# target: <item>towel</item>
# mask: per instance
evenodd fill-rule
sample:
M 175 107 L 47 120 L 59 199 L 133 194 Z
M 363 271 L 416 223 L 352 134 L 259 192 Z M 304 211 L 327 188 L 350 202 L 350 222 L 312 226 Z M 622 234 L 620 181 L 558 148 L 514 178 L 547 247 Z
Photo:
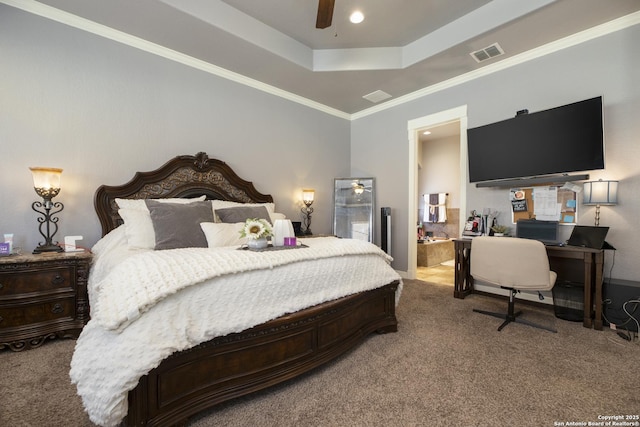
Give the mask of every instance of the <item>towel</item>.
M 448 193 L 433 193 L 431 194 L 424 194 L 425 207 L 423 220 L 426 222 L 437 223 L 445 223 L 447 219 L 446 210 L 446 198 Z

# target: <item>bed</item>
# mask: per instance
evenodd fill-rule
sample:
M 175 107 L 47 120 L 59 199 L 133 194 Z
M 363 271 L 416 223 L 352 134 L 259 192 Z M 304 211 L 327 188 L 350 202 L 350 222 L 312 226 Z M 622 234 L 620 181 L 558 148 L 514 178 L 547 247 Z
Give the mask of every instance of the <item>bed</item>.
M 211 289 L 225 281 L 242 280 L 237 292 L 242 292 L 242 286 L 262 286 L 263 274 L 265 286 L 277 277 L 304 275 L 304 280 L 292 280 L 291 288 L 269 291 L 268 298 L 273 293 L 274 306 L 279 304 L 278 292 L 294 292 L 296 287 L 311 283 L 311 271 L 326 270 L 325 252 L 338 251 L 333 245 L 350 248 L 350 239 L 320 238 L 300 239 L 308 244 L 305 250 L 278 251 L 265 270 L 243 271 L 228 275 L 235 267 L 201 283 L 175 290 L 163 281 L 164 299 L 152 306 L 122 307 L 126 302 L 112 308 L 101 294 L 107 286 L 105 279 L 91 289 L 91 275 L 113 277 L 117 268 L 94 263 L 90 277 L 91 319 L 78 340 L 71 365 L 71 377 L 93 422 L 100 425 L 182 425 L 192 416 L 225 401 L 289 380 L 330 361 L 353 348 L 371 333 L 397 332 L 395 309 L 402 287 L 401 278 L 390 268 L 390 258 L 381 263 L 372 259 L 373 249 L 359 247 L 356 251 L 367 251 L 362 257 L 382 271 L 374 274 L 378 283 L 368 283 L 359 291 L 343 291 L 357 281 L 373 281 L 360 271 L 346 271 L 339 275 L 314 278 L 326 282 L 330 290 L 323 290 L 322 302 L 310 305 L 314 297 L 303 296 L 308 306 L 291 312 L 278 306 L 260 322 L 251 308 L 252 326 L 231 333 L 217 332 L 211 324 L 234 315 L 216 311 L 233 310 Z M 203 196 L 209 201 L 225 201 L 247 204 L 273 204 L 272 196 L 258 192 L 252 183 L 241 178 L 224 162 L 199 153 L 175 157 L 155 171 L 136 173 L 132 180 L 122 186 L 101 186 L 95 194 L 95 207 L 102 229 L 103 239 L 93 248 L 103 254 L 107 247 L 122 245 L 124 223 L 117 200 L 194 198 Z M 253 264 L 259 264 L 266 254 L 224 247 L 211 249 L 184 249 L 145 252 L 139 255 L 122 257 L 134 267 L 146 257 L 157 257 L 158 263 L 171 263 L 167 254 L 175 252 L 181 266 L 192 255 L 210 268 L 223 268 L 207 257 L 247 255 Z M 117 386 L 127 391 L 124 399 L 101 399 L 94 396 L 109 388 L 111 376 L 120 376 L 120 370 L 139 372 Z M 130 292 L 129 301 L 137 297 L 128 280 L 111 279 L 117 292 Z M 177 337 L 180 343 L 162 344 L 164 336 L 179 335 L 179 331 L 167 331 L 174 327 L 183 327 L 188 338 Z M 331 262 L 351 264 L 356 257 L 350 253 L 332 258 Z M 122 313 L 119 320 L 110 325 L 105 314 L 110 310 Z M 129 368 L 131 360 L 148 359 L 146 367 Z M 209 303 L 206 309 L 193 309 L 195 302 L 184 303 L 182 299 Z M 297 259 L 305 253 L 316 253 L 315 259 L 304 261 Z M 141 283 L 153 282 L 152 275 L 145 274 Z M 138 276 L 124 268 L 122 277 Z M 288 257 L 296 260 L 279 263 L 273 260 Z M 175 303 L 184 304 L 165 312 L 163 306 L 172 307 Z

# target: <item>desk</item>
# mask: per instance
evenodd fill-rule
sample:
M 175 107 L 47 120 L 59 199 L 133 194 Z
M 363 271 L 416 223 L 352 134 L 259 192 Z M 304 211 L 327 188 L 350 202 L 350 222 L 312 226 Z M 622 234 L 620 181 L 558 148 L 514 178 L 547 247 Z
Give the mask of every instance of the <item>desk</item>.
M 584 284 L 584 313 L 583 326 L 589 328 L 593 327 L 597 330 L 602 330 L 602 291 L 604 250 L 572 246 L 546 246 L 551 270 L 558 274 L 558 281 L 567 281 Z M 472 239 L 454 239 L 455 259 L 455 270 L 454 297 L 463 299 L 473 291 L 473 278 L 470 272 L 470 266 Z

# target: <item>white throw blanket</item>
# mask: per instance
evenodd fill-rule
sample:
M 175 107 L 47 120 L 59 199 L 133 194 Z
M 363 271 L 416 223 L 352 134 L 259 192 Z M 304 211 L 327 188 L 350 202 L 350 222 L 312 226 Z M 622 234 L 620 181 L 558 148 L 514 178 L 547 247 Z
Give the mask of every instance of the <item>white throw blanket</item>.
M 214 277 L 253 270 L 268 269 L 294 262 L 351 255 L 375 255 L 385 258 L 389 257 L 377 247 L 366 242 L 349 239 L 326 238 L 317 240 L 313 246 L 304 248 L 257 252 L 246 250 L 239 250 L 230 247 L 213 249 L 193 248 L 145 252 L 136 255 L 125 260 L 104 277 L 91 280 L 92 295 L 91 306 L 91 317 L 105 329 L 120 329 L 140 317 L 141 313 L 162 299 L 184 288 Z
M 187 249 L 141 253 L 125 258 L 112 269 L 101 266 L 99 257 L 89 281 L 92 318 L 80 334 L 71 364 L 70 376 L 92 421 L 101 426 L 116 426 L 127 413 L 127 393 L 136 386 L 139 379 L 172 353 L 189 348 L 218 336 L 241 331 L 286 314 L 344 296 L 382 286 L 401 277 L 390 267 L 390 258 L 373 244 L 349 239 L 316 238 L 303 240 L 310 248 L 265 252 L 240 251 L 234 248 L 202 249 Z M 400 286 L 396 298 L 400 296 Z

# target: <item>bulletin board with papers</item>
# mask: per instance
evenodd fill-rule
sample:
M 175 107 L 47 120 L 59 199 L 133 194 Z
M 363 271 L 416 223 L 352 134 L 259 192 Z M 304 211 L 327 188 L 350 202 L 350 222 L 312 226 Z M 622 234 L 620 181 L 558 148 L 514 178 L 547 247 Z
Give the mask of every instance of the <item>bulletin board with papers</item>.
M 534 219 L 552 221 L 558 221 L 565 224 L 575 224 L 577 220 L 577 193 L 571 189 L 558 186 L 539 186 L 541 187 L 523 188 L 517 188 L 511 189 L 509 195 L 512 208 L 512 217 L 514 224 L 520 219 Z

